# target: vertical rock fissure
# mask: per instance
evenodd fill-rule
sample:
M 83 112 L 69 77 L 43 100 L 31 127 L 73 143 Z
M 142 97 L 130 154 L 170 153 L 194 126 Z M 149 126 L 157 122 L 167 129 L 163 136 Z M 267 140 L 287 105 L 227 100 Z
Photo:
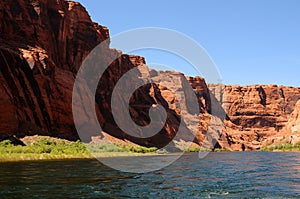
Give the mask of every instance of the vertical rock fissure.
M 35 97 L 37 101 L 39 109 L 43 117 L 43 120 L 45 125 L 48 130 L 51 130 L 51 122 L 50 117 L 46 108 L 45 103 L 42 97 L 41 91 L 39 85 L 34 77 L 32 73 L 32 71 L 27 63 L 28 62 L 23 62 L 22 67 L 24 73 L 29 83 Z

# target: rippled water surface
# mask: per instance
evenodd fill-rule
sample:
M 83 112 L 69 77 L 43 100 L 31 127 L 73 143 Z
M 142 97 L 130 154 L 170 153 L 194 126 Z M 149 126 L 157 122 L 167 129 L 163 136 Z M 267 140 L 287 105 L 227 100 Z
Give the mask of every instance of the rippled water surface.
M 50 161 L 7 163 L 0 163 L 0 198 L 300 198 L 300 153 L 278 153 L 262 152 L 256 153 L 211 153 L 204 159 L 199 159 L 197 154 L 187 154 L 171 165 L 159 171 L 143 174 L 124 173 L 109 168 L 95 160 Z M 123 158 L 119 158 L 120 164 L 122 164 Z

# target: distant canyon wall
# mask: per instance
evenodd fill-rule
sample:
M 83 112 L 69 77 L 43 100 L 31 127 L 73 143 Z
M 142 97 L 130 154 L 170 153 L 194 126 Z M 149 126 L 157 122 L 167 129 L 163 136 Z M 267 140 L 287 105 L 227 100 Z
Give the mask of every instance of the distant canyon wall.
M 262 146 L 276 143 L 289 141 L 289 136 L 297 131 L 292 132 L 291 127 L 292 123 L 296 123 L 297 114 L 295 112 L 297 109 L 297 103 L 300 98 L 300 88 L 288 87 L 289 86 L 266 85 L 243 86 L 215 85 L 208 85 L 211 91 L 220 101 L 227 114 L 227 120 L 225 120 L 225 126 L 222 137 L 220 142 L 222 147 L 235 150 L 253 150 L 258 149 Z M 292 118 L 296 118 L 293 121 Z M 297 137 L 299 135 L 293 135 Z

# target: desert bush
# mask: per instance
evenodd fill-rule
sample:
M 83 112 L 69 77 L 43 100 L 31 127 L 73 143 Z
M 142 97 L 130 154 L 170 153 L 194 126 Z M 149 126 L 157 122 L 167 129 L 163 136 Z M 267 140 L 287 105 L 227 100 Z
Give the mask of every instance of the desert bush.
M 185 152 L 198 152 L 211 151 L 209 149 L 198 147 L 189 147 L 191 148 L 186 148 L 182 150 Z
M 53 154 L 60 155 L 65 154 L 69 155 L 76 154 L 83 154 L 88 153 L 88 151 L 85 146 L 84 144 L 79 141 L 68 144 L 62 141 L 55 142 L 55 141 L 44 139 L 42 139 L 30 145 L 24 146 L 15 146 L 8 140 L 7 140 L 0 142 L 0 152 L 3 153 L 23 153 L 44 154 Z
M 263 147 L 260 148 L 261 151 L 300 151 L 300 142 L 295 144 L 296 145 L 292 145 L 292 144 L 287 142 L 287 143 L 280 144 L 267 146 Z
M 26 146 L 14 146 L 11 141 L 7 140 L 0 142 L 0 153 L 5 154 L 38 154 L 61 155 L 71 155 L 90 154 L 90 152 L 94 153 L 111 152 L 122 152 L 145 153 L 150 153 L 159 150 L 155 147 L 150 147 L 150 148 L 139 146 L 124 145 L 120 145 L 112 143 L 103 143 L 96 145 L 88 144 L 86 145 L 80 141 L 72 142 L 67 144 L 63 141 L 55 141 L 44 138 Z

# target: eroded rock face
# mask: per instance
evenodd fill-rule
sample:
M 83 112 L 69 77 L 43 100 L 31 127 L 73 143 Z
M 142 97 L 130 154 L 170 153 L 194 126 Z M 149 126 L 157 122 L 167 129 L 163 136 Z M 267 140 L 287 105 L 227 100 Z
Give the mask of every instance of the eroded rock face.
M 19 0 L 13 1 L 5 0 L 0 2 L 0 63 L 1 99 L 0 132 L 21 136 L 33 134 L 43 134 L 57 136 L 70 139 L 77 139 L 73 122 L 71 107 L 72 92 L 75 74 L 80 66 L 82 61 L 89 52 L 100 42 L 109 38 L 108 29 L 92 22 L 86 10 L 78 3 L 59 0 Z
M 296 104 L 295 108 L 293 112 L 290 117 L 289 121 L 288 121 L 286 126 L 285 129 L 286 133 L 285 138 L 286 141 L 292 143 L 290 144 L 295 144 L 300 142 L 300 99 Z
M 15 1 L 4 0 L 0 2 L 0 21 L 1 45 L 7 44 L 9 48 L 15 47 L 15 50 L 22 49 L 27 50 L 28 54 L 23 56 L 28 60 L 34 61 L 32 57 L 37 56 L 41 61 L 43 57 L 58 67 L 72 72 L 76 72 L 85 56 L 99 43 L 109 38 L 109 33 L 107 28 L 92 22 L 84 7 L 75 2 L 60 0 L 27 0 L 23 1 L 19 0 Z M 39 52 L 44 51 L 45 56 L 40 57 Z M 39 50 L 29 48 L 38 48 Z M 51 67 L 47 63 L 48 68 Z
M 144 139 L 137 138 L 126 134 L 117 126 L 111 112 L 111 96 L 116 84 L 124 74 L 140 65 L 145 67 L 139 70 L 128 83 L 133 83 L 146 75 L 150 75 L 144 59 L 138 56 L 122 55 L 120 51 L 109 48 L 109 33 L 107 28 L 92 22 L 87 12 L 79 3 L 61 0 L 5 0 L 0 2 L 0 81 L 1 85 L 0 94 L 0 107 L 1 111 L 0 118 L 0 133 L 21 136 L 30 135 L 49 135 L 73 140 L 78 139 L 72 115 L 72 92 L 76 74 L 83 61 L 95 46 L 104 41 L 98 58 L 105 62 L 110 63 L 110 58 L 119 57 L 111 63 L 99 82 L 95 97 L 98 120 L 102 128 L 107 133 L 120 139 L 127 139 L 139 144 L 147 146 L 163 146 L 170 142 L 176 133 L 180 122 L 180 116 L 175 110 L 171 109 L 159 90 L 158 85 L 152 84 L 146 84 L 135 92 L 130 100 L 130 111 L 133 121 L 142 126 L 146 125 L 150 122 L 148 110 L 156 103 L 164 107 L 167 113 L 167 121 L 164 127 L 157 135 Z M 98 79 L 83 80 L 79 88 L 83 101 L 93 102 L 85 96 L 91 96 L 90 85 L 98 82 Z M 90 119 L 88 113 L 94 111 L 92 109 L 80 112 L 79 126 L 83 128 Z M 123 104 L 117 104 L 119 110 L 125 110 Z M 126 93 L 127 86 L 125 83 L 122 92 Z
M 296 105 L 292 114 L 291 115 L 289 120 L 286 126 L 288 132 L 289 130 L 292 133 L 300 133 L 300 99 L 296 104 Z
M 300 89 L 288 87 L 272 85 L 267 85 L 265 86 L 250 86 L 246 87 L 232 86 L 227 86 L 225 91 L 226 95 L 226 99 L 223 99 L 223 106 L 231 120 L 234 124 L 239 125 L 245 127 L 259 128 L 263 127 L 267 128 L 272 127 L 277 130 L 281 130 L 285 125 L 289 118 L 289 116 L 292 112 L 296 103 L 300 98 Z
M 299 109 L 300 89 L 296 88 L 271 85 L 261 86 L 237 86 L 211 85 L 207 86 L 204 79 L 199 77 L 185 77 L 182 73 L 167 71 L 166 72 L 149 70 L 143 57 L 128 55 L 122 55 L 120 51 L 109 48 L 109 33 L 107 28 L 92 22 L 84 7 L 75 2 L 60 0 L 1 0 L 0 8 L 0 133 L 22 137 L 26 135 L 46 135 L 74 140 L 78 138 L 73 119 L 72 110 L 72 93 L 76 74 L 83 61 L 93 48 L 105 40 L 98 58 L 106 62 L 117 55 L 118 58 L 111 63 L 99 82 L 95 96 L 98 121 L 104 131 L 115 138 L 131 141 L 141 145 L 162 147 L 171 141 L 175 136 L 182 121 L 181 133 L 177 136 L 175 142 L 184 145 L 186 141 L 210 148 L 216 146 L 231 150 L 255 150 L 262 146 L 283 141 L 296 142 L 299 128 Z M 151 81 L 136 90 L 130 98 L 130 114 L 134 122 L 144 127 L 150 123 L 149 109 L 160 105 L 166 109 L 167 120 L 163 128 L 157 135 L 143 139 L 124 133 L 118 126 L 114 120 L 111 107 L 111 96 L 116 85 L 122 76 L 140 65 L 132 79 L 125 81 L 121 88 L 122 92 L 126 94 L 130 84 L 135 84 L 146 77 L 152 77 Z M 83 101 L 94 102 L 85 96 L 91 96 L 90 85 L 98 82 L 98 79 L 83 80 L 79 88 Z M 88 113 L 94 111 L 91 109 L 80 112 L 80 126 L 84 127 L 89 119 Z M 126 111 L 124 104 L 118 104 L 117 109 Z M 184 105 L 180 103 L 185 98 Z
M 258 149 L 262 146 L 272 144 L 283 140 L 283 134 L 289 134 L 286 127 L 297 102 L 300 98 L 300 89 L 291 87 L 271 85 L 238 86 L 211 85 L 209 87 L 215 95 L 219 98 L 228 117 L 225 123 L 225 127 L 222 138 L 220 141 L 222 147 L 234 150 L 253 150 Z
M 83 60 L 97 44 L 109 38 L 108 28 L 104 27 L 92 22 L 84 7 L 78 3 L 61 0 L 19 0 L 13 1 L 5 0 L 0 2 L 0 63 L 1 99 L 0 132 L 21 136 L 33 134 L 43 134 L 72 139 L 78 139 L 73 122 L 72 111 L 72 93 L 75 75 Z M 108 41 L 103 53 L 103 57 L 108 56 L 115 51 L 108 48 L 109 43 Z M 82 90 L 88 93 L 87 85 L 82 84 Z M 134 62 L 130 65 L 134 68 Z

